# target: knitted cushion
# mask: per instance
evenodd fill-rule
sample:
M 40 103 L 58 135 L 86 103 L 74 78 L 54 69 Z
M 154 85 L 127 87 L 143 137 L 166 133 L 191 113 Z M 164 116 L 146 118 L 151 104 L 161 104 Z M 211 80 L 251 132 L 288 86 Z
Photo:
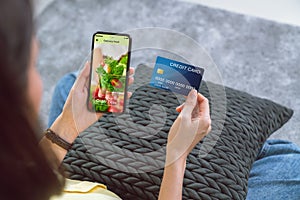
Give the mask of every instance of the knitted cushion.
M 64 159 L 63 165 L 70 178 L 74 179 L 95 181 L 106 184 L 108 188 L 124 199 L 157 199 L 162 178 L 165 155 L 165 148 L 168 132 L 178 114 L 174 109 L 184 100 L 170 92 L 157 89 L 148 86 L 152 69 L 141 64 L 136 71 L 134 87 L 130 88 L 135 91 L 129 102 L 127 113 L 121 115 L 107 114 L 81 134 L 75 141 L 73 146 Z M 293 111 L 271 101 L 253 96 L 244 92 L 225 87 L 226 96 L 226 112 L 222 113 L 222 106 L 216 109 L 211 109 L 212 131 L 205 139 L 198 144 L 188 157 L 183 188 L 183 199 L 245 199 L 247 192 L 247 183 L 250 169 L 260 149 L 268 136 L 283 125 L 292 115 Z M 211 90 L 215 94 L 220 94 L 219 104 L 224 100 L 220 97 L 224 87 L 210 82 L 203 82 L 200 91 L 204 95 L 211 100 Z M 218 103 L 218 98 L 213 100 Z

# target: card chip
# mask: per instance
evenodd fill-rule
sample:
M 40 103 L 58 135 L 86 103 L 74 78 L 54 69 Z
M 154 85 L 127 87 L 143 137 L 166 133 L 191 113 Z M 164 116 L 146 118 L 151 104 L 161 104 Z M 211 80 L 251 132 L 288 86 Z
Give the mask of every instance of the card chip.
M 163 74 L 164 72 L 164 70 L 159 68 L 157 70 L 157 74 Z

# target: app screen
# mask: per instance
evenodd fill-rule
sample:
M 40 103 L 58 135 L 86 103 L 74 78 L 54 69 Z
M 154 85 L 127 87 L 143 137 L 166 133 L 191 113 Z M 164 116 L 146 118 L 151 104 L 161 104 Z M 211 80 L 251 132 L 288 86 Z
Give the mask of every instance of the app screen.
M 124 111 L 124 105 L 125 103 L 127 83 L 126 78 L 128 72 L 129 58 L 130 39 L 128 35 L 120 35 L 112 34 L 96 33 L 93 38 L 92 62 L 91 67 L 90 89 L 89 94 L 89 100 L 88 105 L 89 109 L 98 112 L 109 112 L 120 113 Z

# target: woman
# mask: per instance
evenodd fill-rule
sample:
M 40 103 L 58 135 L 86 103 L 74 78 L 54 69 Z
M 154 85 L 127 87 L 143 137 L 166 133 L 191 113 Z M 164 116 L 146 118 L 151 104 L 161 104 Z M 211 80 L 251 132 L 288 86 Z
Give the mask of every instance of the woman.
M 1 51 L 0 58 L 0 87 L 1 95 L 0 100 L 1 112 L 1 143 L 0 147 L 2 182 L 0 192 L 0 199 L 49 199 L 54 195 L 59 195 L 63 188 L 65 180 L 55 171 L 68 151 L 45 137 L 40 142 L 40 149 L 35 135 L 39 133 L 38 114 L 41 100 L 42 84 L 40 76 L 36 68 L 36 62 L 38 47 L 34 33 L 33 14 L 30 0 L 1 0 L 0 5 L 0 47 Z M 182 185 L 186 157 L 193 148 L 210 130 L 210 121 L 208 100 L 193 89 L 188 96 L 184 105 L 177 108 L 181 112 L 171 128 L 168 139 L 167 156 L 167 162 L 161 187 L 159 199 L 181 199 Z M 67 99 L 62 112 L 50 127 L 50 134 L 54 135 L 68 143 L 72 143 L 80 132 L 96 120 L 95 116 L 86 110 L 86 101 L 88 92 L 86 85 L 89 74 L 89 64 L 87 63 L 74 85 Z M 71 105 L 74 100 L 77 102 L 76 106 Z M 191 133 L 186 138 L 185 132 Z M 134 81 L 130 78 L 129 82 Z
M 2 178 L 0 199 L 46 199 L 52 194 L 59 193 L 63 185 L 62 181 L 58 179 L 57 174 L 52 170 L 50 165 L 42 151 L 38 147 L 38 142 L 35 134 L 38 129 L 37 120 L 37 114 L 41 96 L 41 81 L 35 67 L 35 56 L 36 46 L 32 46 L 33 30 L 32 11 L 29 1 L 8 1 L 0 1 L 0 47 L 1 51 L 0 56 L 0 88 L 1 94 L 0 98 L 1 116 L 1 143 L 0 148 L 1 154 L 1 172 Z

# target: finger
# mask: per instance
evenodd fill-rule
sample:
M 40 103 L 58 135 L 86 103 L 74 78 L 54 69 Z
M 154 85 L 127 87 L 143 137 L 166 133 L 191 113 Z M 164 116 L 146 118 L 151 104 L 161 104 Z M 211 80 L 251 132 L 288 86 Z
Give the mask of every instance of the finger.
M 132 92 L 127 92 L 127 99 L 128 99 L 132 96 Z
M 199 119 L 201 116 L 200 112 L 199 105 L 197 102 L 192 112 L 192 116 L 191 114 L 192 119 Z
M 134 78 L 133 77 L 129 77 L 128 79 L 128 83 L 129 85 L 133 84 L 134 80 Z
M 134 75 L 135 69 L 132 67 L 130 67 L 129 72 L 130 77 L 131 76 Z
M 197 97 L 197 101 L 199 106 L 199 114 L 205 117 L 209 117 L 210 115 L 209 102 L 207 98 L 202 95 L 203 94 L 198 93 Z
M 184 104 L 183 102 L 180 106 L 176 107 L 176 111 L 179 112 L 181 112 L 184 106 Z
M 196 106 L 197 100 L 197 91 L 194 89 L 190 91 L 188 95 L 186 100 L 185 105 L 182 110 L 181 113 L 183 116 L 188 117 L 188 116 L 191 117 L 192 112 L 195 106 Z
M 89 71 L 90 62 L 86 62 L 84 67 L 81 72 L 77 78 L 77 79 L 74 85 L 75 88 L 80 88 L 78 89 L 83 90 L 87 81 L 89 77 L 90 69 Z

